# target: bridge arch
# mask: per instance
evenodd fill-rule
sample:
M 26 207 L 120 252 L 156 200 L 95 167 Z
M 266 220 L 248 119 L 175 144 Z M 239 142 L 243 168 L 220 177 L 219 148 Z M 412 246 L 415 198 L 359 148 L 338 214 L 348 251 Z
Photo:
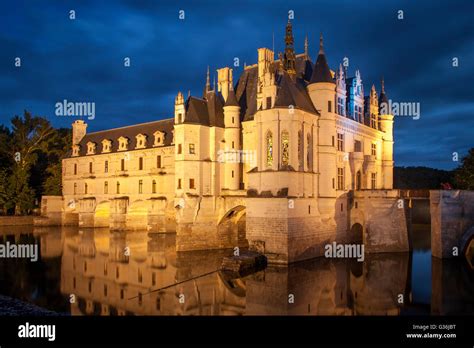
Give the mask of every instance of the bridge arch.
M 108 201 L 103 201 L 97 204 L 95 208 L 94 215 L 94 227 L 109 227 L 110 225 L 110 212 L 111 208 L 110 201 L 106 200 Z
M 137 200 L 129 204 L 127 213 L 126 222 L 127 229 L 134 230 L 146 230 L 148 223 L 149 205 L 150 204 L 143 200 Z
M 353 243 L 358 244 L 363 244 L 364 242 L 364 227 L 359 223 L 357 222 L 352 225 L 350 232 L 351 239 Z
M 218 224 L 218 231 L 228 233 L 229 237 L 236 242 L 236 246 L 243 247 L 248 247 L 248 242 L 246 236 L 246 207 L 242 205 L 237 205 L 227 211 L 219 221 Z
M 473 226 L 465 232 L 461 238 L 460 243 L 460 249 L 462 253 L 462 255 L 466 258 L 467 262 L 471 269 L 474 269 L 474 226 Z

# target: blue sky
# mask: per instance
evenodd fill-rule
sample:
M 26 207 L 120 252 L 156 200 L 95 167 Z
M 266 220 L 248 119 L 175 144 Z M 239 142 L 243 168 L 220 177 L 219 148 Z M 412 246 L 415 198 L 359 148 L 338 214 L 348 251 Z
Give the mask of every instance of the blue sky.
M 234 76 L 240 76 L 244 63 L 255 64 L 258 47 L 271 47 L 274 32 L 276 52 L 284 50 L 284 32 L 289 9 L 295 11 L 293 25 L 296 51 L 302 52 L 305 33 L 309 38 L 311 55 L 314 61 L 318 50 L 319 33 L 324 32 L 326 56 L 332 69 L 336 69 L 344 57 L 349 57 L 349 75 L 359 68 L 367 95 L 373 82 L 380 89 L 380 77 L 384 75 L 387 94 L 392 101 L 421 103 L 421 117 L 417 120 L 401 116 L 395 118 L 395 165 L 420 165 L 449 169 L 458 165 L 452 161 L 452 152 L 458 152 L 462 157 L 474 144 L 474 26 L 473 21 L 474 1 L 461 1 L 299 1 L 139 1 L 2 1 L 0 11 L 0 123 L 9 124 L 10 118 L 26 109 L 37 115 L 47 117 L 54 126 L 69 127 L 73 118 L 55 116 L 55 104 L 63 100 L 96 102 L 96 119 L 88 121 L 90 131 L 99 130 L 172 117 L 175 96 L 178 90 L 201 96 L 208 64 L 212 70 L 232 64 L 237 56 L 242 65 L 234 70 Z M 130 56 L 132 66 L 124 68 L 123 59 Z M 76 11 L 76 20 L 69 20 L 69 10 Z M 21 57 L 22 67 L 14 66 L 15 57 Z M 185 10 L 185 20 L 179 20 L 179 10 Z M 459 67 L 452 67 L 453 57 L 458 57 Z M 403 11 L 404 20 L 397 19 L 399 9 Z

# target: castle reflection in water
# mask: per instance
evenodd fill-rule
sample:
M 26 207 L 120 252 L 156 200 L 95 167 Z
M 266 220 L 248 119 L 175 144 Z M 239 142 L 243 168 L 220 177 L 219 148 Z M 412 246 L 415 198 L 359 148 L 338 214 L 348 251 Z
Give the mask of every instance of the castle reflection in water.
M 29 233 L 0 234 L 0 243 L 10 240 L 19 243 L 41 243 L 41 260 L 36 265 L 24 260 L 0 260 L 0 293 L 32 302 L 52 310 L 69 312 L 73 315 L 389 315 L 412 314 L 474 314 L 474 274 L 459 260 L 445 260 L 425 258 L 425 264 L 431 262 L 431 274 L 412 274 L 414 254 L 408 253 L 366 255 L 364 262 L 321 258 L 284 267 L 270 266 L 263 270 L 237 279 L 218 271 L 223 257 L 230 252 L 215 251 L 176 253 L 174 234 L 152 234 L 145 232 L 112 233 L 106 229 L 78 229 L 64 228 L 36 228 Z M 428 299 L 416 298 L 422 292 L 428 293 Z M 429 264 L 425 269 L 430 272 Z

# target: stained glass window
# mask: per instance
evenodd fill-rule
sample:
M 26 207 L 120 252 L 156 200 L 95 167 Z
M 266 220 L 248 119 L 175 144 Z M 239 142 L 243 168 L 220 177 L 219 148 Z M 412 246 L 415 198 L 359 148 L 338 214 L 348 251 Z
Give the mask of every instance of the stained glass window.
M 271 167 L 273 164 L 273 139 L 272 134 L 271 132 L 267 132 L 266 141 L 267 159 L 267 166 Z
M 281 151 L 282 155 L 281 156 L 281 160 L 282 166 L 287 166 L 289 163 L 289 135 L 287 131 L 283 131 L 281 137 L 281 142 L 282 146 Z

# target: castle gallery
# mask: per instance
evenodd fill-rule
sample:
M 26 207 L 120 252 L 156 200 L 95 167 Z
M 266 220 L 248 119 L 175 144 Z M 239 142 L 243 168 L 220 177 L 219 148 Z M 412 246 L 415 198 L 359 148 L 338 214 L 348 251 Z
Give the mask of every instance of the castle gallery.
M 232 68 L 226 67 L 217 70 L 217 86 L 211 87 L 209 72 L 202 96 L 185 96 L 178 91 L 175 101 L 173 118 L 90 133 L 85 122 L 79 119 L 73 123 L 73 139 L 71 156 L 63 161 L 63 192 L 61 212 L 61 224 L 77 224 L 82 227 L 107 227 L 113 230 L 144 230 L 160 232 L 176 232 L 177 251 L 248 247 L 266 254 L 271 262 L 286 263 L 323 255 L 325 244 L 335 242 L 364 242 L 368 251 L 378 251 L 380 234 L 393 234 L 393 248 L 384 244 L 384 251 L 404 249 L 394 231 L 399 227 L 392 214 L 398 214 L 393 206 L 396 198 L 391 193 L 393 179 L 393 115 L 380 113 L 381 105 L 388 101 L 382 84 L 379 95 L 373 85 L 366 96 L 359 71 L 351 78 L 340 64 L 334 71 L 329 66 L 321 35 L 316 62 L 312 60 L 306 39 L 302 54 L 295 53 L 291 22 L 287 22 L 284 51 L 276 60 L 274 51 L 267 48 L 257 49 L 257 64 L 245 66 L 241 77 L 234 79 Z M 376 222 L 370 220 L 374 214 L 387 217 L 388 221 Z

